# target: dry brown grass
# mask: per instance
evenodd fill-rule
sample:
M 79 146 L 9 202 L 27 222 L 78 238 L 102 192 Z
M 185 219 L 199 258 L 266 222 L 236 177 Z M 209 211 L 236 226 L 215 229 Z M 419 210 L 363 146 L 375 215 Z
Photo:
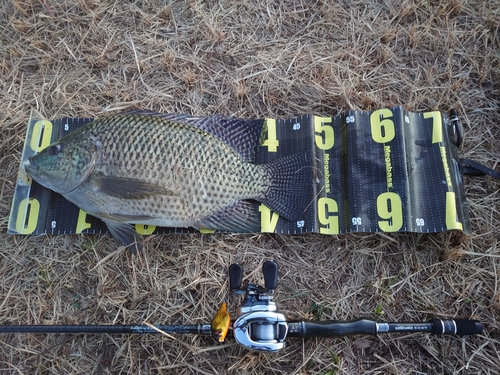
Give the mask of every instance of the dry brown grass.
M 0 336 L 0 373 L 25 374 L 71 373 L 290 374 L 500 374 L 500 284 L 500 223 L 499 182 L 489 178 L 465 179 L 474 235 L 458 242 L 453 234 L 422 236 L 409 234 L 284 237 L 268 235 L 181 235 L 148 238 L 144 254 L 134 258 L 120 251 L 101 261 L 116 249 L 116 242 L 106 236 L 12 236 L 5 233 L 27 120 L 33 108 L 49 119 L 63 116 L 92 117 L 107 111 L 135 107 L 160 111 L 259 117 L 267 116 L 290 117 L 309 113 L 333 115 L 347 109 L 370 109 L 401 105 L 412 111 L 459 109 L 467 135 L 461 153 L 496 168 L 500 153 L 500 12 L 497 0 L 409 1 L 203 1 L 199 0 L 130 2 L 83 0 L 3 0 L 0 5 L 0 219 L 0 324 L 66 324 L 201 323 L 208 322 L 227 293 L 226 276 L 228 264 L 240 261 L 252 282 L 262 281 L 259 268 L 266 259 L 275 259 L 281 267 L 277 301 L 282 311 L 292 318 L 350 319 L 361 316 L 390 320 L 425 320 L 435 315 L 480 319 L 487 327 L 482 335 L 464 338 L 408 334 L 307 341 L 290 339 L 286 350 L 272 356 L 245 351 L 231 341 L 221 347 L 211 337 L 180 337 L 174 340 L 157 335 L 59 335 L 10 334 Z M 229 301 L 232 314 L 240 301 L 232 296 Z

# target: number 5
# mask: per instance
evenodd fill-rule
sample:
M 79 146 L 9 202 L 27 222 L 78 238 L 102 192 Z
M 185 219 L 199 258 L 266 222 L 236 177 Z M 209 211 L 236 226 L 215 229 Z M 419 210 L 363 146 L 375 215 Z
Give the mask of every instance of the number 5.
M 314 116 L 315 143 L 318 148 L 322 150 L 327 150 L 331 149 L 334 145 L 334 128 L 330 125 L 332 120 L 331 118 L 326 118 Z

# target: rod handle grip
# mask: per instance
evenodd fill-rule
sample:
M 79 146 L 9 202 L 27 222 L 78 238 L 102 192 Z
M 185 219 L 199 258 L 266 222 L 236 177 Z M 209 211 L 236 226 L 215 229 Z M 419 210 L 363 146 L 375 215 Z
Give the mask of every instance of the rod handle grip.
M 337 321 L 333 320 L 309 322 L 308 321 L 302 322 L 301 331 L 298 336 L 306 338 L 309 337 L 317 337 L 334 338 L 358 334 L 377 335 L 377 325 L 375 321 L 364 318 L 359 318 L 359 319 L 347 321 Z
M 432 333 L 439 335 L 453 334 L 454 335 L 471 335 L 478 334 L 482 333 L 483 329 L 482 323 L 476 320 L 462 319 L 442 319 L 436 318 L 431 321 L 433 325 Z

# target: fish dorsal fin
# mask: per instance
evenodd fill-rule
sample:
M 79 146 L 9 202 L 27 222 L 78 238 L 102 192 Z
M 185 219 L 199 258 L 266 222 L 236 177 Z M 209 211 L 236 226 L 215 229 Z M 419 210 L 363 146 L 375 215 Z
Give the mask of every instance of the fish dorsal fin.
M 255 160 L 255 152 L 259 142 L 264 120 L 262 119 L 245 119 L 226 117 L 220 115 L 204 116 L 193 116 L 185 114 L 166 114 L 147 111 L 132 111 L 121 114 L 152 116 L 192 126 L 207 132 L 217 137 L 229 146 L 242 157 L 244 161 L 250 162 Z

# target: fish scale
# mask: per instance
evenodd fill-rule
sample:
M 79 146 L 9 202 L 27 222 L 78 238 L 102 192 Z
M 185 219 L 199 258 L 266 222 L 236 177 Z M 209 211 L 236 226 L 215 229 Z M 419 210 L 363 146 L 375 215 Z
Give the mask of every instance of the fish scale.
M 258 143 L 262 124 L 258 122 L 248 123 L 219 116 L 211 118 L 194 118 L 177 114 L 174 120 L 151 114 L 126 114 L 108 116 L 85 125 L 52 145 L 31 159 L 26 171 L 39 183 L 58 192 L 85 211 L 104 220 L 113 235 L 127 246 L 139 238 L 128 223 L 137 223 L 161 226 L 206 228 L 243 232 L 259 231 L 258 213 L 251 202 L 260 201 L 290 220 L 298 220 L 311 198 L 302 193 L 312 184 L 312 170 L 309 156 L 305 154 L 292 155 L 268 164 L 259 165 L 249 162 Z

